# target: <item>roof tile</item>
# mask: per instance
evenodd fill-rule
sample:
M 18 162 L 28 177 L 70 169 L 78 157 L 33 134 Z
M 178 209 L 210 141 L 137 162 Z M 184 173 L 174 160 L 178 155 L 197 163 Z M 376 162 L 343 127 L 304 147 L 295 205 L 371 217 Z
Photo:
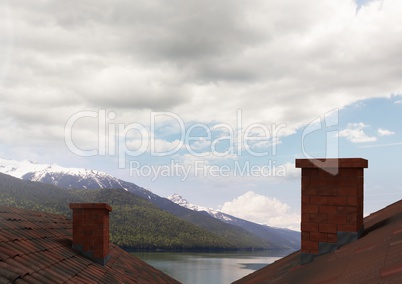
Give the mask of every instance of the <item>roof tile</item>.
M 19 251 L 16 250 L 7 246 L 7 243 L 3 242 L 1 243 L 0 244 L 0 252 L 6 254 L 4 255 L 8 255 L 8 256 L 13 258 L 14 257 L 18 255 L 19 255 Z
M 381 268 L 381 277 L 385 278 L 395 274 L 401 274 L 402 276 L 402 263 L 396 263 L 396 264 L 386 267 L 385 266 L 382 270 Z
M 0 266 L 3 267 L 3 265 L 6 265 L 10 267 L 13 267 L 13 269 L 16 269 L 16 273 L 18 270 L 18 273 L 21 277 L 27 274 L 35 272 L 34 271 L 34 269 L 25 265 L 22 263 L 20 263 L 11 258 L 9 258 L 4 262 L 0 262 Z M 20 257 L 16 257 L 17 259 Z
M 35 284 L 40 283 L 55 283 L 57 282 L 53 282 L 48 278 L 44 276 L 39 273 L 36 272 L 36 273 L 31 274 L 24 277 L 23 279 L 28 282 L 31 283 Z
M 14 283 L 17 284 L 31 284 L 29 282 L 25 281 L 25 280 L 20 278 L 20 279 L 15 280 Z
M 11 282 L 15 281 L 16 279 L 20 277 L 19 274 L 7 268 L 0 267 L 0 273 L 1 277 L 6 279 Z

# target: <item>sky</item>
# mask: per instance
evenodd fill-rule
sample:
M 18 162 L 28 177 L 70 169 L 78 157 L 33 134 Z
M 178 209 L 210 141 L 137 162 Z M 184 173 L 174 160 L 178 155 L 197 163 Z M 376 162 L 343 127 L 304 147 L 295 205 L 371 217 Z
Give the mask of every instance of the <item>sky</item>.
M 294 167 L 295 158 L 340 157 L 361 157 L 369 160 L 369 168 L 365 170 L 365 215 L 402 198 L 401 168 L 402 136 L 400 123 L 402 116 L 402 27 L 400 23 L 402 4 L 399 0 L 339 1 L 321 0 L 242 1 L 176 0 L 126 1 L 122 0 L 40 1 L 2 0 L 0 7 L 0 157 L 5 158 L 96 169 L 137 184 L 165 197 L 175 193 L 181 194 L 192 203 L 217 209 L 249 220 L 274 226 L 298 229 L 300 218 L 300 170 Z

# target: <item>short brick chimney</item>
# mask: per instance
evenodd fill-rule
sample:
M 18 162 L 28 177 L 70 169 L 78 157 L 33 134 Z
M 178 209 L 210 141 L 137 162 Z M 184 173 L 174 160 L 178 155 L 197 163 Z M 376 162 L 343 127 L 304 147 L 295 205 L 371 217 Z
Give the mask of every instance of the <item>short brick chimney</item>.
M 100 264 L 105 265 L 109 259 L 109 214 L 112 210 L 112 207 L 105 203 L 72 203 L 68 206 L 73 210 L 73 248 L 94 261 Z
M 304 264 L 311 262 L 315 256 L 327 253 L 335 250 L 341 246 L 357 239 L 361 234 L 363 230 L 363 194 L 364 174 L 363 169 L 368 167 L 368 161 L 360 158 L 343 158 L 341 159 L 319 159 L 315 160 L 303 159 L 296 159 L 296 168 L 302 168 L 301 187 L 301 197 L 302 201 L 301 208 L 302 217 L 301 226 L 301 263 Z

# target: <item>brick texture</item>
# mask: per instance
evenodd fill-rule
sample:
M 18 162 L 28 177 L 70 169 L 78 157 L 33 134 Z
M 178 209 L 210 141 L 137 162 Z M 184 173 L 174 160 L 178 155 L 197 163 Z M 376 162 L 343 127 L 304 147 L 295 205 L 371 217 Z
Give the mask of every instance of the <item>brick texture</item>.
M 302 169 L 301 187 L 302 201 L 302 220 L 301 224 L 302 238 L 301 251 L 305 253 L 318 254 L 319 243 L 337 243 L 337 232 L 357 232 L 362 229 L 363 223 L 363 192 L 364 174 L 363 170 L 369 166 L 367 160 L 358 158 L 348 158 L 346 159 L 320 159 L 316 160 L 302 159 L 296 159 L 296 167 Z
M 107 261 L 109 253 L 109 213 L 113 210 L 107 203 L 71 203 L 70 207 L 73 211 L 73 248 L 79 251 L 96 262 L 103 264 Z

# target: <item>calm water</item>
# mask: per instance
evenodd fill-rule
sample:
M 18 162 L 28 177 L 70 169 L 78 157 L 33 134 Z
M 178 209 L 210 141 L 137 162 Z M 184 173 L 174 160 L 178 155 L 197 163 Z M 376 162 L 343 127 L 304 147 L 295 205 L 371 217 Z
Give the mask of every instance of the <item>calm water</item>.
M 151 265 L 176 279 L 181 282 L 187 284 L 223 284 L 230 283 L 263 267 L 291 253 L 291 250 L 277 250 L 273 251 L 251 252 L 198 253 L 187 253 L 157 252 L 135 252 L 133 254 Z

